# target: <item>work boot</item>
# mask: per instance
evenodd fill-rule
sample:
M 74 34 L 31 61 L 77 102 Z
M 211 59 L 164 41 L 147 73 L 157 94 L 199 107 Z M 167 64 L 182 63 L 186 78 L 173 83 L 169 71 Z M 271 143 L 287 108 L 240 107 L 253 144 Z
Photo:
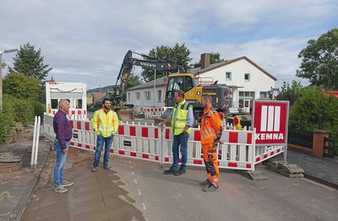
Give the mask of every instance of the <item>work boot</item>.
M 210 184 L 209 180 L 207 179 L 199 183 L 201 186 L 205 186 Z
M 174 175 L 177 176 L 184 175 L 182 174 L 186 173 L 186 168 L 185 167 L 181 167 L 179 170 L 174 172 Z
M 202 188 L 202 191 L 205 192 L 215 192 L 219 187 L 212 184 L 209 184 L 209 185 Z
M 172 167 L 170 168 L 169 169 L 164 171 L 164 175 L 170 175 L 175 174 L 176 169 L 175 171 Z

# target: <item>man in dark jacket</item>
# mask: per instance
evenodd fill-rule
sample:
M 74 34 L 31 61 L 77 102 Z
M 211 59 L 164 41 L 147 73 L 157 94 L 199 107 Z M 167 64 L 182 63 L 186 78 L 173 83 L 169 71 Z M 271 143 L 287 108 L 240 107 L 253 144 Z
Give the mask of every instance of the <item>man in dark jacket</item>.
M 68 181 L 64 181 L 64 167 L 66 160 L 68 148 L 69 143 L 72 137 L 72 128 L 69 121 L 67 117 L 67 113 L 69 112 L 70 105 L 69 101 L 65 99 L 61 99 L 59 102 L 59 111 L 55 115 L 53 119 L 53 126 L 56 137 L 54 145 L 56 153 L 56 160 L 54 168 L 53 180 L 55 187 L 55 192 L 60 193 L 64 193 L 69 190 L 64 187 L 69 187 L 73 185 L 73 183 Z

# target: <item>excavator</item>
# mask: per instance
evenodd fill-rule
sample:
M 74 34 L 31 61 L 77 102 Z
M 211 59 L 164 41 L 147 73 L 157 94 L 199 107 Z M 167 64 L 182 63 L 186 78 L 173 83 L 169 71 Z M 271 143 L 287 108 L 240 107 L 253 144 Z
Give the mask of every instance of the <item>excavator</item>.
M 200 77 L 195 77 L 194 74 L 188 72 L 181 66 L 167 60 L 154 58 L 146 55 L 129 50 L 124 57 L 123 62 L 118 75 L 112 96 L 115 109 L 124 111 L 133 107 L 131 104 L 126 104 L 126 97 L 127 83 L 132 71 L 133 66 L 138 66 L 145 68 L 156 70 L 158 72 L 163 72 L 167 73 L 167 81 L 165 99 L 165 108 L 166 110 L 162 117 L 165 118 L 170 114 L 175 104 L 175 97 L 174 95 L 176 91 L 181 90 L 185 92 L 185 98 L 187 102 L 194 106 L 195 125 L 198 124 L 202 110 L 201 101 L 202 101 L 202 97 L 208 95 L 212 97 L 213 108 L 218 111 L 227 112 L 228 108 L 232 106 L 232 89 L 226 85 L 217 84 L 217 82 L 211 81 L 202 81 Z M 136 58 L 132 55 L 137 55 L 142 58 Z

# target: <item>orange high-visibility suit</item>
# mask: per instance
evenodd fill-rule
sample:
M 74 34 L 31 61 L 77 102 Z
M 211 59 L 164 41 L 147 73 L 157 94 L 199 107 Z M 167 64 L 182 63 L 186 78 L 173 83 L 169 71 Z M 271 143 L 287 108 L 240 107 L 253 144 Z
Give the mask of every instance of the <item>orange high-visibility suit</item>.
M 217 145 L 222 133 L 222 118 L 223 120 L 222 114 L 217 112 L 213 112 L 210 107 L 205 107 L 203 113 L 201 120 L 201 141 L 203 154 L 203 158 L 205 165 L 208 177 L 208 181 L 214 186 L 218 187 L 219 179 L 219 171 L 218 160 Z

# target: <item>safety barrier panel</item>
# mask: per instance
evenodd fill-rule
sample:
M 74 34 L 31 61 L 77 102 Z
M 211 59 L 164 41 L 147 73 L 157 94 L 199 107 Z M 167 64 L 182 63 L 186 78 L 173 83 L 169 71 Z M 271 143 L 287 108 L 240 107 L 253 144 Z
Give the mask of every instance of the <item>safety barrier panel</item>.
M 114 137 L 111 152 L 112 154 L 131 158 L 134 158 L 168 164 L 172 163 L 172 148 L 173 136 L 170 128 L 166 127 L 160 127 L 152 125 L 123 122 L 119 127 L 118 132 Z M 218 145 L 218 156 L 220 168 L 243 170 L 254 171 L 255 165 L 284 152 L 285 148 L 282 146 L 255 146 L 255 130 L 240 130 L 224 129 L 221 140 L 221 144 Z M 71 146 L 86 150 L 94 151 L 96 146 L 96 135 L 92 128 L 89 120 L 73 120 L 71 122 L 73 129 L 73 137 L 70 143 Z M 204 166 L 202 154 L 202 148 L 200 142 L 200 132 L 199 128 L 194 128 L 188 140 L 188 160 L 187 165 L 194 166 Z M 51 139 L 55 137 L 52 125 L 52 116 L 45 115 L 43 130 L 46 136 Z
M 149 119 L 155 117 L 159 117 L 164 113 L 165 109 L 164 107 L 143 107 L 141 111 L 144 113 L 145 117 L 145 118 Z

